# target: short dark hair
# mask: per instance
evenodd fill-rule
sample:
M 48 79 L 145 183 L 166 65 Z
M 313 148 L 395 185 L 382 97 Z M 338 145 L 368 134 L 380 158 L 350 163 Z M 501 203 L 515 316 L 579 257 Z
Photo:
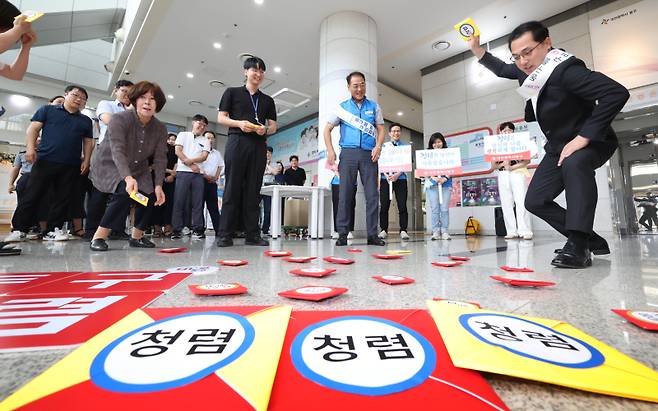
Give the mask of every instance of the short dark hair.
M 397 123 L 391 123 L 388 128 L 388 129 L 390 132 L 392 128 L 397 126 L 398 127 L 402 128 L 401 124 Z
M 13 28 L 14 24 L 14 18 L 20 15 L 21 13 L 15 6 L 8 1 L 4 0 L 0 0 L 0 32 L 4 32 Z
M 365 81 L 366 78 L 364 74 L 358 71 L 354 71 L 347 75 L 346 80 L 348 85 L 349 85 L 352 77 L 355 76 L 360 76 Z
M 51 103 L 55 100 L 59 98 L 64 98 L 64 96 L 59 95 L 52 97 L 49 101 L 49 103 Z
M 260 58 L 256 56 L 251 56 L 244 60 L 243 67 L 246 70 L 253 68 L 254 69 L 259 69 L 265 71 L 266 71 L 266 66 L 264 61 Z
M 501 131 L 505 129 L 505 128 L 509 128 L 510 130 L 515 131 L 515 125 L 511 122 L 504 122 L 499 125 L 498 130 Z
M 267 151 L 270 151 L 268 152 L 273 153 L 274 149 L 273 151 L 273 147 L 269 146 L 266 147 Z
M 289 157 L 289 161 L 293 161 L 291 160 L 296 159 L 298 161 L 299 161 L 299 157 L 296 155 L 292 155 Z
M 540 43 L 543 41 L 549 36 L 549 32 L 547 27 L 539 21 L 530 21 L 521 24 L 514 29 L 510 34 L 508 40 L 508 47 L 511 51 L 511 42 L 519 38 L 523 35 L 528 32 L 532 32 L 533 40 Z
M 208 130 L 204 132 L 204 135 L 210 133 L 213 137 L 214 138 L 216 139 L 216 135 L 215 132 L 211 131 L 212 130 Z
M 195 114 L 192 119 L 194 121 L 203 121 L 207 126 L 209 123 L 207 117 L 201 114 Z
M 428 143 L 428 149 L 433 149 L 433 145 L 436 140 L 441 140 L 443 145 L 442 148 L 447 148 L 447 144 L 445 138 L 442 133 L 438 132 L 434 132 L 430 137 Z
M 152 93 L 156 102 L 156 113 L 160 112 L 166 103 L 166 98 L 162 90 L 158 84 L 147 81 L 140 81 L 133 86 L 130 91 L 128 97 L 130 101 L 132 106 L 136 106 L 137 99 L 142 96 L 149 92 Z
M 177 134 L 175 133 L 169 132 L 168 134 L 168 138 L 174 136 L 172 137 L 177 137 Z
M 78 85 L 71 84 L 66 87 L 64 91 L 66 92 L 64 93 L 68 93 L 76 89 L 83 93 L 84 94 L 86 99 L 88 99 L 88 94 L 86 90 L 82 87 Z
M 131 87 L 135 84 L 132 81 L 123 79 L 119 79 L 115 84 L 115 89 L 118 89 L 122 87 Z

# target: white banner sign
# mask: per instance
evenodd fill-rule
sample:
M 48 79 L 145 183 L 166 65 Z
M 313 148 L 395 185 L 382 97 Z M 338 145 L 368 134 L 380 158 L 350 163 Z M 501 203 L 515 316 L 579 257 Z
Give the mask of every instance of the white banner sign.
M 380 157 L 378 161 L 379 171 L 382 173 L 387 173 L 408 172 L 412 171 L 411 145 L 403 145 L 399 146 L 387 145 L 383 145 Z
M 484 136 L 484 141 L 485 161 L 489 162 L 515 160 L 530 160 L 532 152 L 529 132 L 513 133 Z
M 457 175 L 462 173 L 461 156 L 461 150 L 456 147 L 454 148 L 419 150 L 416 151 L 416 177 L 445 176 Z

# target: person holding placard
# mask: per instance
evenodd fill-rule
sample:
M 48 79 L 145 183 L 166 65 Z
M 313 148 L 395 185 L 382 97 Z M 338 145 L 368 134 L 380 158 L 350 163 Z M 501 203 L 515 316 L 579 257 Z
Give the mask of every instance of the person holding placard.
M 513 64 L 507 64 L 481 47 L 479 36 L 471 36 L 468 41 L 469 47 L 480 63 L 499 77 L 517 80 L 521 86 L 518 91 L 526 100 L 525 121 L 537 121 L 547 139 L 546 154 L 539 165 L 529 186 L 525 201 L 526 209 L 541 218 L 567 238 L 566 244 L 557 253 L 551 264 L 563 268 L 583 268 L 592 265 L 591 254 L 610 254 L 607 241 L 593 231 L 594 218 L 598 195 L 594 171 L 603 165 L 612 155 L 619 144 L 610 124 L 629 98 L 629 92 L 620 84 L 602 74 L 588 69 L 583 61 L 564 51 L 553 48 L 548 29 L 541 22 L 531 21 L 516 27 L 509 36 L 508 46 L 512 54 Z M 566 192 L 566 210 L 557 204 L 554 200 L 562 191 Z
M 395 173 L 381 173 L 380 182 L 380 226 L 382 230 L 379 235 L 380 238 L 386 238 L 388 230 L 388 217 L 391 200 L 391 190 L 395 195 L 399 214 L 400 236 L 401 240 L 408 240 L 409 236 L 407 232 L 408 219 L 407 202 L 408 189 L 406 172 L 397 172 Z M 408 144 L 400 140 L 401 132 L 401 125 L 397 123 L 392 123 L 389 127 L 389 133 L 390 141 L 385 143 L 384 146 L 398 146 Z
M 426 198 L 430 206 L 432 231 L 432 240 L 450 240 L 449 229 L 449 207 L 452 190 L 452 178 L 445 176 L 435 176 L 425 178 L 424 183 L 424 188 L 426 192 Z M 431 135 L 428 144 L 428 149 L 444 149 L 448 147 L 444 137 L 441 133 L 437 132 Z
M 525 240 L 531 240 L 533 236 L 529 214 L 525 208 L 524 203 L 527 189 L 526 178 L 530 175 L 527 167 L 530 162 L 529 160 L 513 160 L 509 161 L 497 161 L 492 163 L 493 170 L 498 170 L 498 182 L 501 205 L 507 233 L 505 239 L 523 238 Z M 514 133 L 515 127 L 512 122 L 505 122 L 499 125 L 500 134 L 509 134 Z M 515 214 L 514 206 L 516 206 L 516 217 Z
M 351 98 L 341 103 L 334 114 L 329 117 L 324 132 L 324 137 L 327 150 L 327 164 L 332 167 L 336 160 L 336 153 L 333 147 L 331 132 L 335 126 L 340 126 L 340 139 L 339 143 L 341 150 L 339 166 L 340 178 L 340 186 L 338 220 L 337 226 L 339 235 L 336 246 L 347 246 L 351 208 L 351 200 L 358 173 L 365 189 L 366 204 L 367 244 L 382 246 L 386 243 L 377 236 L 379 203 L 377 183 L 378 177 L 378 163 L 384 138 L 384 121 L 380 106 L 375 102 L 366 98 L 366 85 L 365 74 L 358 72 L 352 72 L 346 78 Z

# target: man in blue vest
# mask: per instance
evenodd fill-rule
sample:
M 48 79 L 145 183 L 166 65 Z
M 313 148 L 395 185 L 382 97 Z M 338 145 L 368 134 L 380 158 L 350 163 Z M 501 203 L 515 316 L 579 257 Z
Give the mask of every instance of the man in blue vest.
M 379 238 L 386 238 L 389 226 L 389 211 L 391 200 L 391 191 L 395 194 L 399 214 L 400 236 L 401 240 L 409 240 L 409 236 L 407 232 L 408 219 L 407 202 L 408 190 L 406 173 L 402 172 L 394 173 L 381 173 L 380 182 L 380 226 L 382 230 L 379 234 Z M 401 125 L 398 123 L 393 123 L 389 125 L 389 131 L 390 141 L 384 144 L 384 147 L 394 146 L 409 145 L 401 140 Z
M 340 138 L 339 145 L 341 149 L 339 166 L 340 180 L 337 226 L 339 237 L 336 242 L 337 246 L 347 246 L 351 209 L 351 201 L 356 183 L 357 173 L 360 173 L 362 183 L 364 187 L 366 200 L 366 218 L 368 239 L 367 244 L 383 246 L 385 242 L 377 236 L 378 226 L 379 197 L 378 188 L 378 161 L 385 135 L 383 115 L 377 103 L 365 97 L 366 89 L 365 74 L 358 72 L 352 72 L 346 78 L 351 98 L 341 103 L 334 114 L 330 115 L 324 131 L 324 137 L 327 150 L 327 164 L 331 166 L 335 164 L 336 156 L 332 142 L 331 132 L 335 126 L 340 125 Z

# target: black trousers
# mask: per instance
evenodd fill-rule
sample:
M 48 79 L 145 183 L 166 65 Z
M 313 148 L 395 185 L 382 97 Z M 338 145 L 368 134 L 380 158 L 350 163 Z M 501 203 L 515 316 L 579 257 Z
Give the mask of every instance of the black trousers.
M 164 182 L 162 186 L 166 201 L 162 206 L 154 208 L 152 216 L 152 223 L 159 226 L 163 227 L 171 224 L 172 220 L 173 206 L 174 200 L 175 186 L 175 182 L 170 183 Z
M 332 196 L 333 218 L 334 224 L 333 222 L 334 231 L 338 233 L 337 224 L 337 218 L 339 203 L 340 186 L 336 184 L 331 185 Z M 356 198 L 357 188 L 355 185 L 353 192 L 353 194 L 350 206 L 352 211 L 350 216 L 349 231 L 354 231 L 355 219 L 355 214 Z
M 87 199 L 87 217 L 85 220 L 85 233 L 92 236 L 97 230 L 106 211 L 111 194 L 102 192 L 93 187 Z M 126 224 L 126 220 L 130 211 L 130 207 L 128 207 L 123 216 L 114 216 L 112 221 L 106 221 L 106 224 L 111 224 L 103 227 L 108 228 L 115 232 L 125 232 Z M 125 181 L 123 184 L 125 192 Z
M 131 199 L 126 191 L 126 183 L 122 180 L 113 194 L 103 193 L 108 199 L 107 207 L 100 222 L 100 227 L 107 228 L 111 228 L 117 225 L 119 220 L 125 221 L 125 217 L 128 213 L 132 205 L 136 204 L 135 215 L 135 220 L 134 227 L 140 230 L 145 231 L 150 225 L 151 216 L 154 206 L 155 200 L 155 194 L 151 193 L 146 207 L 138 203 Z
M 408 194 L 407 179 L 397 179 L 393 184 L 393 190 L 396 200 L 399 213 L 399 217 L 400 231 L 407 231 L 408 223 L 407 196 Z M 380 180 L 380 226 L 382 230 L 388 232 L 389 225 L 389 221 L 388 217 L 391 200 L 389 196 L 389 184 L 387 180 Z
M 208 182 L 206 179 L 204 189 L 204 199 L 206 207 L 210 215 L 211 220 L 213 228 L 216 236 L 220 228 L 219 227 L 220 214 L 219 212 L 217 190 L 217 184 L 214 182 Z
M 12 220 L 12 225 L 14 229 L 26 232 L 31 228 L 40 206 L 43 201 L 47 198 L 50 191 L 53 195 L 49 198 L 50 204 L 48 215 L 48 231 L 62 227 L 67 218 L 67 212 L 74 182 L 78 181 L 80 170 L 79 166 L 51 162 L 46 160 L 38 160 L 33 167 L 25 191 L 25 195 L 21 196 Z
M 545 221 L 564 236 L 569 237 L 569 231 L 576 231 L 593 234 L 593 225 L 598 195 L 595 178 L 595 170 L 603 165 L 614 153 L 616 146 L 593 142 L 584 148 L 577 151 L 563 161 L 562 166 L 558 167 L 559 154 L 553 153 L 547 153 L 537 168 L 528 188 L 525 201 L 525 206 L 528 211 Z M 563 191 L 565 191 L 567 208 L 563 208 L 553 200 Z
M 219 233 L 220 237 L 229 237 L 238 226 L 237 218 L 241 211 L 246 237 L 256 237 L 260 234 L 258 223 L 259 215 L 260 191 L 266 163 L 266 145 L 265 140 L 247 136 L 230 134 L 225 149 L 225 189 L 223 199 Z

